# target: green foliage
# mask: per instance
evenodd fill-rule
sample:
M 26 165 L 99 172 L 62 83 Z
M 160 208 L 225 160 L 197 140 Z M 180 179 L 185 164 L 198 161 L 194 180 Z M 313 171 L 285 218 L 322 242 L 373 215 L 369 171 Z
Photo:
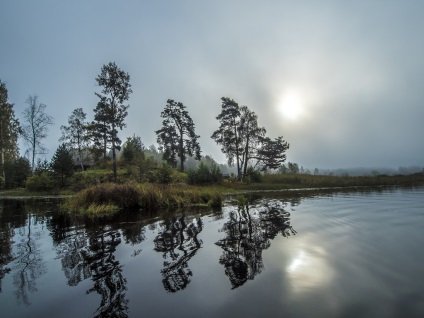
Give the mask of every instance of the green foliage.
M 283 162 L 286 160 L 286 156 L 285 152 L 289 149 L 289 144 L 285 141 L 284 141 L 282 135 L 272 140 L 268 137 L 260 138 L 260 146 L 257 151 L 257 159 L 260 163 L 261 167 L 261 170 L 265 171 L 271 169 L 277 169 L 282 166 Z
M 34 169 L 33 174 L 38 175 L 42 174 L 44 172 L 49 174 L 50 172 L 51 174 L 51 164 L 46 160 L 37 159 L 37 163 Z
M 42 191 L 48 191 L 54 188 L 54 182 L 50 175 L 44 172 L 39 175 L 34 175 L 30 177 L 26 180 L 26 189 L 29 191 L 35 192 Z
M 6 189 L 10 189 L 14 188 L 23 187 L 25 186 L 26 179 L 31 175 L 31 167 L 27 158 L 20 157 L 10 162 L 11 161 L 7 162 L 5 166 L 5 177 L 6 175 L 4 186 Z
M 144 146 L 142 142 L 140 137 L 135 135 L 132 137 L 128 137 L 122 148 L 122 157 L 124 161 L 128 164 L 137 163 L 142 162 L 144 158 Z
M 96 79 L 98 85 L 102 87 L 101 94 L 95 93 L 100 99 L 95 110 L 94 122 L 90 125 L 93 138 L 96 144 L 103 146 L 104 154 L 105 159 L 106 155 L 107 144 L 111 144 L 114 177 L 114 181 L 117 182 L 116 150 L 120 149 L 121 140 L 118 137 L 118 127 L 121 131 L 126 125 L 124 120 L 128 113 L 127 110 L 129 106 L 123 103 L 129 99 L 129 96 L 132 92 L 129 74 L 118 68 L 116 64 L 111 62 L 107 65 L 103 65 L 101 72 Z
M 255 170 L 252 166 L 249 166 L 247 170 L 247 172 L 244 180 L 250 182 L 258 183 L 262 182 L 262 175 L 259 171 Z
M 141 208 L 150 209 L 168 207 L 178 207 L 202 204 L 217 207 L 222 206 L 222 197 L 218 192 L 209 190 L 202 190 L 182 184 L 172 185 L 137 184 L 133 183 L 121 184 L 108 183 L 91 187 L 81 191 L 67 201 L 63 206 L 66 211 L 81 213 L 85 215 L 92 215 L 98 213 L 103 214 L 105 210 L 113 213 L 116 209 L 133 208 Z
M 69 148 L 77 150 L 79 160 L 82 166 L 84 161 L 83 154 L 84 150 L 88 147 L 89 136 L 88 135 L 88 124 L 86 121 L 86 114 L 82 108 L 76 108 L 68 118 L 68 126 L 61 126 L 62 136 L 58 141 L 64 142 Z
M 5 84 L 0 79 L 0 153 L 0 175 L 3 180 L 3 184 L 5 185 L 6 180 L 6 175 L 5 168 L 6 162 L 10 162 L 14 160 L 18 157 L 19 152 L 18 145 L 18 138 L 21 133 L 21 128 L 19 122 L 15 117 L 13 108 L 13 104 L 8 102 L 8 91 Z
M 188 175 L 187 182 L 194 185 L 200 185 L 213 184 L 222 182 L 222 174 L 219 168 L 216 164 L 212 164 L 210 167 L 201 162 L 197 169 L 193 169 L 188 171 Z
M 296 163 L 288 162 L 288 172 L 292 174 L 296 174 L 299 173 L 300 170 L 298 164 Z
M 167 104 L 161 114 L 164 119 L 162 123 L 163 127 L 155 132 L 157 135 L 157 141 L 163 150 L 163 159 L 175 169 L 177 162 L 176 157 L 178 156 L 180 163 L 180 171 L 184 172 L 184 162 L 187 155 L 192 156 L 194 155 L 197 160 L 200 160 L 200 146 L 197 140 L 198 140 L 199 136 L 195 134 L 195 125 L 184 105 L 180 102 L 175 102 L 174 100 L 168 99 Z
M 213 133 L 211 137 L 215 142 L 221 146 L 221 150 L 227 157 L 229 166 L 232 166 L 235 162 L 237 169 L 237 177 L 239 180 L 247 175 L 247 169 L 252 161 L 261 166 L 262 170 L 277 169 L 286 159 L 285 151 L 289 148 L 289 144 L 284 141 L 282 135 L 273 140 L 265 136 L 267 129 L 258 126 L 258 116 L 246 106 L 239 106 L 237 102 L 229 98 L 222 97 L 221 113 L 216 118 L 220 124 L 219 128 Z
M 220 124 L 219 128 L 212 134 L 211 138 L 215 140 L 215 142 L 221 146 L 221 150 L 227 157 L 229 167 L 233 165 L 235 160 L 237 168 L 237 177 L 241 178 L 241 169 L 240 165 L 241 153 L 241 140 L 238 131 L 240 112 L 240 108 L 237 102 L 227 97 L 222 97 L 221 112 L 216 118 Z
M 85 188 L 103 183 L 113 182 L 114 178 L 112 170 L 89 170 L 87 171 L 80 171 L 73 174 L 70 181 L 72 190 L 81 190 Z
M 64 187 L 65 179 L 71 176 L 74 172 L 74 162 L 70 151 L 65 144 L 61 144 L 57 149 L 55 153 L 52 158 L 51 165 L 54 174 L 56 178 L 60 180 L 60 186 Z
M 163 163 L 161 167 L 156 171 L 156 182 L 158 183 L 167 184 L 171 183 L 172 179 L 172 170 L 171 166 L 165 163 Z

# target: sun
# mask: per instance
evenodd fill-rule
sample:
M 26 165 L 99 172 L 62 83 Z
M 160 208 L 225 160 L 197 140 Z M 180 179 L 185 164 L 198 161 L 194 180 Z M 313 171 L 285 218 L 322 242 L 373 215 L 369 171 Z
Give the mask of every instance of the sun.
M 295 91 L 288 91 L 283 94 L 283 95 L 278 105 L 278 109 L 281 114 L 286 118 L 290 120 L 295 120 L 299 118 L 302 114 L 303 112 L 303 102 L 301 96 Z

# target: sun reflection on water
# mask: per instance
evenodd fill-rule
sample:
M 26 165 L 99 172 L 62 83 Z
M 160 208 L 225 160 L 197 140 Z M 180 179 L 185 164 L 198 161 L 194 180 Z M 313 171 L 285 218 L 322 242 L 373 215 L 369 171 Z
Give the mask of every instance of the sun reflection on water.
M 327 261 L 327 253 L 325 249 L 315 246 L 309 247 L 301 247 L 295 251 L 293 257 L 286 267 L 285 271 L 288 275 L 294 293 L 303 293 L 329 284 L 334 276 L 331 268 Z

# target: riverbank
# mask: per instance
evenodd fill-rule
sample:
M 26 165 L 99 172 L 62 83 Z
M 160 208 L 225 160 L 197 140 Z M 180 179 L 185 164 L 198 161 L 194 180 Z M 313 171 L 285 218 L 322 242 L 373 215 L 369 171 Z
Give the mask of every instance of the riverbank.
M 287 174 L 263 175 L 261 182 L 243 182 L 231 180 L 226 180 L 220 184 L 204 186 L 195 186 L 184 183 L 172 183 L 168 185 L 129 182 L 121 184 L 105 183 L 89 187 L 78 192 L 73 192 L 66 190 L 51 192 L 30 192 L 25 189 L 17 189 L 0 192 L 0 199 L 11 199 L 62 198 L 67 199 L 63 206 L 65 210 L 76 213 L 94 215 L 115 213 L 121 209 L 134 208 L 151 209 L 196 206 L 222 206 L 223 196 L 243 194 L 254 192 L 270 192 L 274 191 L 285 192 L 287 196 L 309 194 L 316 192 L 360 191 L 368 188 L 397 187 L 407 187 L 424 186 L 424 173 L 412 174 L 414 175 L 353 177 L 345 176 L 322 176 L 298 174 Z

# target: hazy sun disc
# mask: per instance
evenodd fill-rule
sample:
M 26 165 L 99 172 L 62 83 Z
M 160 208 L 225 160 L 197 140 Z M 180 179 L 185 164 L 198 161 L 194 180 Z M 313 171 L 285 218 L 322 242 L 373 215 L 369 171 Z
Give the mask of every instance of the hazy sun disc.
M 288 92 L 282 97 L 281 102 L 280 102 L 278 107 L 279 111 L 282 115 L 288 119 L 293 120 L 295 120 L 302 114 L 303 110 L 302 100 L 298 94 L 294 92 Z

